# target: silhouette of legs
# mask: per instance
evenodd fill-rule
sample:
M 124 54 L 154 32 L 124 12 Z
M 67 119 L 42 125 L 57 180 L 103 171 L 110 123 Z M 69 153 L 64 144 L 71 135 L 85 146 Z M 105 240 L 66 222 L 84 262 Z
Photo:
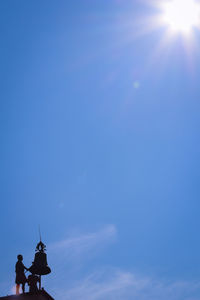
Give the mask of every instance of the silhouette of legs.
M 16 284 L 16 295 L 17 295 L 21 294 L 19 293 L 20 289 L 20 284 Z M 25 283 L 22 283 L 22 292 L 25 293 Z
M 20 284 L 16 284 L 16 294 L 19 295 Z

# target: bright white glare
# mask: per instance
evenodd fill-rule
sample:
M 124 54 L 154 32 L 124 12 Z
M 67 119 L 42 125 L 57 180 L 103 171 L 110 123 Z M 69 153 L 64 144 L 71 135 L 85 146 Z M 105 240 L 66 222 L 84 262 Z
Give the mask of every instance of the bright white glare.
M 196 25 L 197 27 L 200 22 L 200 6 L 196 1 L 192 0 L 169 0 L 163 4 L 163 16 L 162 20 L 174 31 L 179 32 L 186 33 L 190 32 Z

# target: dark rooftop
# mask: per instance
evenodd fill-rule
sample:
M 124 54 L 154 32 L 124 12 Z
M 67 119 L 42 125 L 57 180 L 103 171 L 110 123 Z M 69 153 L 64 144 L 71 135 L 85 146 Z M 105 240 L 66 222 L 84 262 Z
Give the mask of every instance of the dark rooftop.
M 41 290 L 39 290 L 37 294 L 33 294 L 27 293 L 16 295 L 10 295 L 2 297 L 0 297 L 0 300 L 54 300 L 54 298 L 53 298 L 43 289 Z

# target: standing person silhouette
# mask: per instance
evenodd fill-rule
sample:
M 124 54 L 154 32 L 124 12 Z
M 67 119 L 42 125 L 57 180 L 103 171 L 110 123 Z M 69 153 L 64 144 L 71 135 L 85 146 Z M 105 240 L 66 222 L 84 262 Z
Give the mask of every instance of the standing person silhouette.
M 16 278 L 15 282 L 16 284 L 16 292 L 17 296 L 19 294 L 20 284 L 22 284 L 22 291 L 24 294 L 25 290 L 25 284 L 27 281 L 26 277 L 24 273 L 25 268 L 27 270 L 29 269 L 25 267 L 22 261 L 23 261 L 23 257 L 20 253 L 17 257 L 18 260 L 15 266 Z

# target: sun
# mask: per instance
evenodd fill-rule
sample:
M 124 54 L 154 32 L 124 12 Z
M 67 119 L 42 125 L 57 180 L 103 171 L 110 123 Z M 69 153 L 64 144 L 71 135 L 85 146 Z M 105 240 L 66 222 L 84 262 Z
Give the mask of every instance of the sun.
M 198 26 L 200 23 L 200 5 L 194 0 L 167 0 L 162 6 L 163 15 L 162 16 L 162 21 L 167 25 L 168 25 L 171 30 L 175 32 L 180 32 L 186 34 L 190 32 L 193 28 Z

